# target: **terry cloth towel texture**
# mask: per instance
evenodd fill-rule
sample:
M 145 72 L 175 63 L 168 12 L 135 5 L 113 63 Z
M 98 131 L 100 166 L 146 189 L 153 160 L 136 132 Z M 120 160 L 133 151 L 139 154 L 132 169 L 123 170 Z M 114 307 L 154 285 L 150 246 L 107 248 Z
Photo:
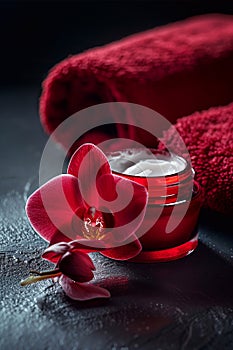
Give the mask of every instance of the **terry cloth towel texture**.
M 150 30 L 146 32 L 134 35 L 114 43 L 67 58 L 52 69 L 43 84 L 43 90 L 40 102 L 41 123 L 49 134 L 65 119 L 74 113 L 87 107 L 100 103 L 116 101 L 136 103 L 149 107 L 160 113 L 171 122 L 175 123 L 177 118 L 215 106 L 226 105 L 233 100 L 233 16 L 215 14 L 196 17 Z M 118 123 L 115 136 L 126 137 L 129 133 L 131 137 L 148 146 L 154 146 L 144 133 L 131 128 L 130 133 Z M 105 137 L 101 129 L 99 135 L 91 134 L 83 140 L 96 143 Z M 218 202 L 213 205 L 208 201 L 210 206 L 222 212 L 222 203 L 218 208 Z M 229 184 L 224 177 L 222 180 L 228 188 L 233 186 L 233 179 Z M 222 189 L 218 180 L 213 186 Z M 212 154 L 208 153 L 208 161 L 212 163 Z M 198 175 L 206 178 L 206 164 L 205 173 Z M 222 202 L 226 193 L 222 191 Z M 220 127 L 220 122 L 215 127 Z M 218 173 L 222 172 L 220 167 Z M 231 160 L 226 157 L 226 161 Z
M 175 148 L 179 154 L 185 157 L 185 153 L 188 149 L 194 169 L 196 174 L 196 178 L 203 190 L 204 204 L 205 206 L 224 213 L 233 213 L 233 102 L 227 106 L 219 107 L 214 107 L 202 112 L 196 112 L 189 116 L 178 119 L 175 125 L 176 129 L 172 128 L 166 132 L 164 139 L 166 146 Z M 181 148 L 177 132 L 174 130 L 177 130 L 183 139 L 187 149 L 185 150 Z

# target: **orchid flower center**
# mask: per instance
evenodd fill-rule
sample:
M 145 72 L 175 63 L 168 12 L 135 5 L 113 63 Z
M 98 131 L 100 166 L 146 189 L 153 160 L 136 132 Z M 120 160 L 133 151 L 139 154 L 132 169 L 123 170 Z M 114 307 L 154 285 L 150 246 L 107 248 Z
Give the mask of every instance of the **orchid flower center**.
M 105 235 L 105 227 L 106 227 L 104 219 L 102 213 L 99 211 L 94 207 L 90 207 L 85 214 L 83 218 L 82 230 L 83 236 L 87 239 L 92 239 L 101 240 Z

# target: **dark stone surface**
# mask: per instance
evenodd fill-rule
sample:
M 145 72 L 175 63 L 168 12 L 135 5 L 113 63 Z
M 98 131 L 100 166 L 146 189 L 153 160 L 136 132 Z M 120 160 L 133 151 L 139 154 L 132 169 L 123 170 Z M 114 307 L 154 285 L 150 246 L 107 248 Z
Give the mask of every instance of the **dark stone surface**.
M 93 258 L 97 268 L 96 281 L 111 290 L 112 298 L 109 300 L 78 303 L 67 298 L 59 287 L 50 281 L 46 281 L 23 288 L 19 284 L 20 280 L 28 275 L 29 270 L 48 267 L 48 263 L 41 260 L 40 255 L 46 244 L 31 229 L 24 212 L 24 207 L 27 196 L 37 186 L 37 179 L 40 156 L 47 138 L 41 129 L 37 113 L 38 89 L 1 91 L 0 101 L 1 111 L 1 135 L 0 142 L 1 164 L 0 203 L 0 320 L 0 350 L 15 349 L 19 350 L 30 349 L 85 349 L 90 350 L 173 349 L 233 349 L 233 239 L 231 219 L 206 210 L 202 212 L 200 228 L 200 243 L 198 249 L 190 256 L 175 262 L 155 264 L 140 264 L 115 262 L 94 253 Z

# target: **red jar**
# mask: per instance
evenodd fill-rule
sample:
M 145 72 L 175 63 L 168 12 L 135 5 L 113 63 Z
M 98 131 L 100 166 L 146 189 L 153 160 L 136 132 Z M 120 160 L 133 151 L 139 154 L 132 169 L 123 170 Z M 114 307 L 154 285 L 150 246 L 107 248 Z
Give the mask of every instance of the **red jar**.
M 147 188 L 149 197 L 146 213 L 142 224 L 136 234 L 138 236 L 143 248 L 141 253 L 131 261 L 140 262 L 154 262 L 174 260 L 190 254 L 197 246 L 198 242 L 198 230 L 197 226 L 199 213 L 201 205 L 201 200 L 200 189 L 198 183 L 194 181 L 194 172 L 189 163 L 183 158 L 165 151 L 148 150 L 148 155 L 156 160 L 153 161 L 161 165 L 161 170 L 157 175 L 143 176 L 128 174 L 127 166 L 132 165 L 138 157 L 140 150 L 136 149 L 130 149 L 120 152 L 114 152 L 108 155 L 107 154 L 113 173 L 137 182 Z M 125 156 L 125 160 L 116 160 L 120 153 Z M 137 154 L 136 158 L 133 154 Z

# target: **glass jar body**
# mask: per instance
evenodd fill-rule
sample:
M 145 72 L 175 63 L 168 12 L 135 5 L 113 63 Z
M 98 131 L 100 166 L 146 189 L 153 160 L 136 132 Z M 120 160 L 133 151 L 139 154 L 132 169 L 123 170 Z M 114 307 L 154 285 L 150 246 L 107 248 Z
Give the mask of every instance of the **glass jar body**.
M 201 192 L 198 183 L 194 181 L 194 172 L 190 165 L 181 157 L 169 154 L 165 151 L 149 150 L 156 158 L 169 161 L 176 159 L 185 165 L 179 171 L 164 175 L 146 177 L 146 176 L 131 175 L 118 171 L 116 163 L 114 161 L 113 173 L 136 182 L 146 187 L 148 191 L 148 202 L 145 217 L 139 229 L 136 234 L 142 245 L 142 252 L 131 261 L 144 262 L 168 261 L 180 258 L 189 254 L 197 247 L 198 241 L 198 220 L 201 204 Z M 122 171 L 122 163 L 120 166 Z

